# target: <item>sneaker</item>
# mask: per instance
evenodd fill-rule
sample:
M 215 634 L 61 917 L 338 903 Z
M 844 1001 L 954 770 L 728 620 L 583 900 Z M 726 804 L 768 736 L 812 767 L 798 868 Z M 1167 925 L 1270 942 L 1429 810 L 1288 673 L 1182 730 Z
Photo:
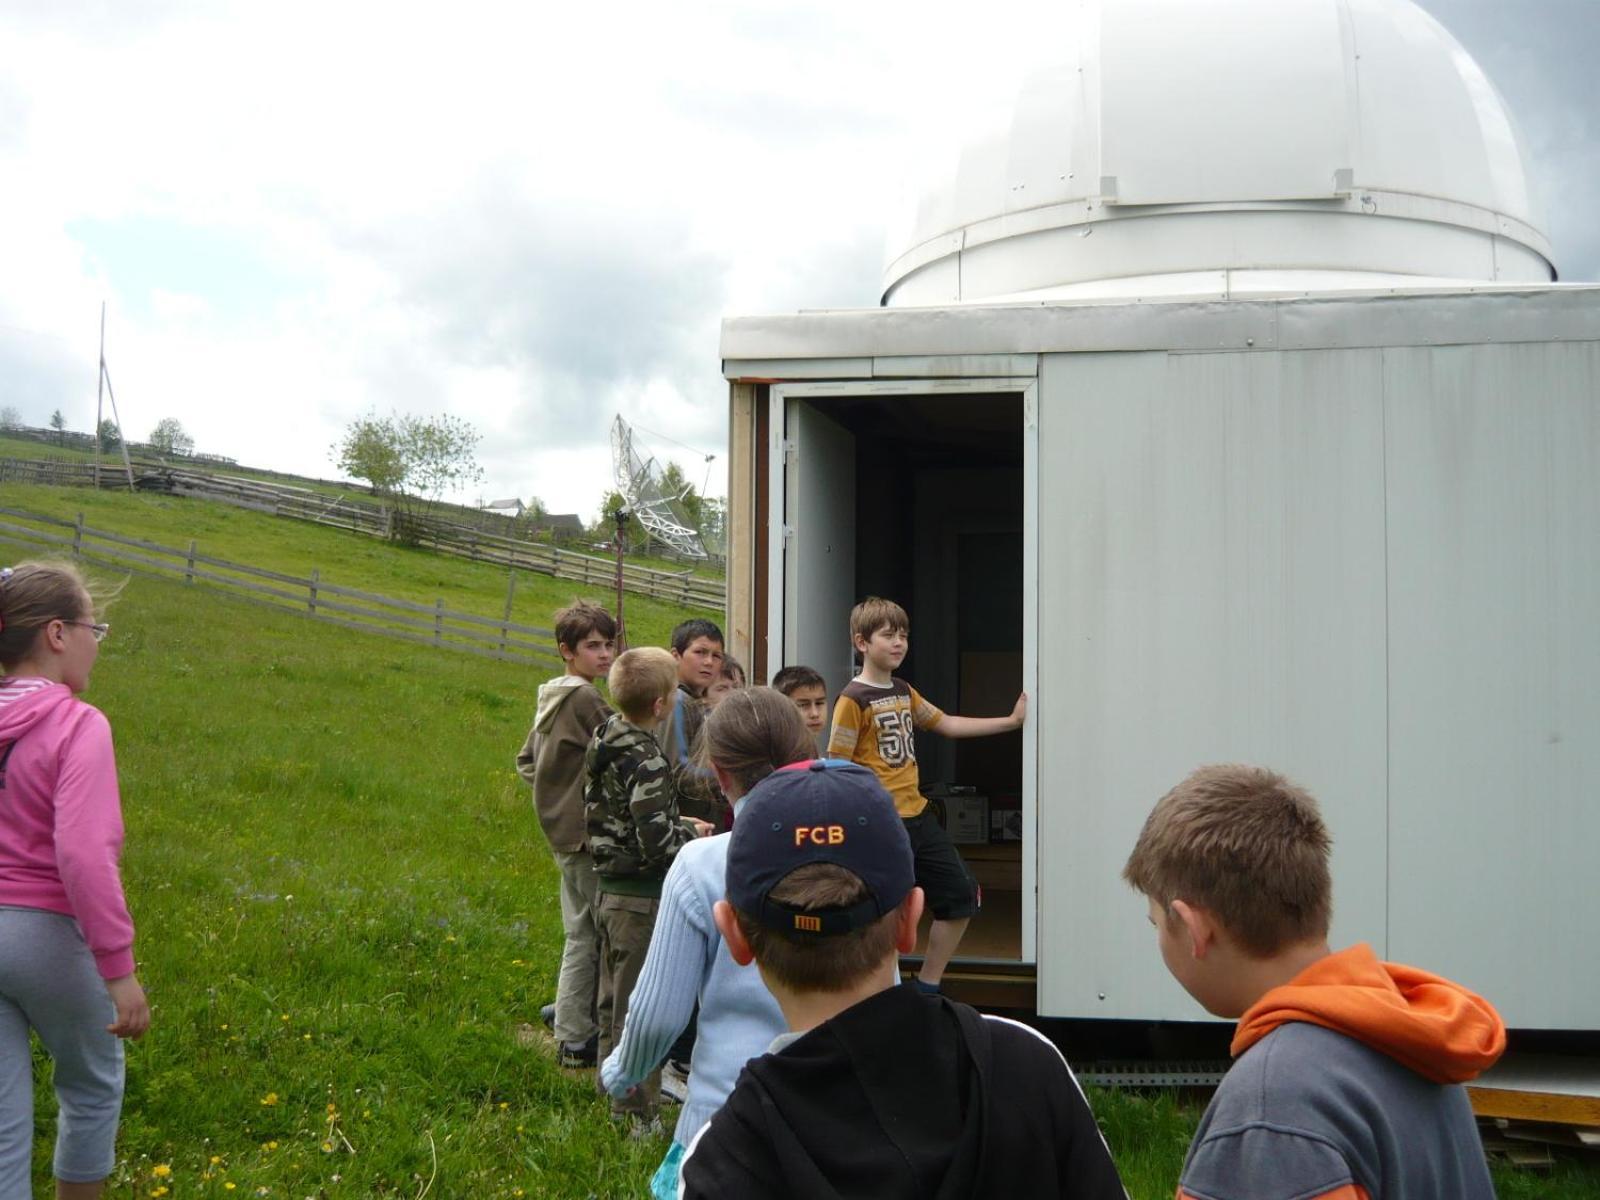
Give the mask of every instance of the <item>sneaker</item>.
M 570 1069 L 584 1069 L 596 1066 L 598 1039 L 596 1035 L 584 1043 L 561 1043 L 558 1049 L 558 1065 Z
M 637 1113 L 612 1111 L 612 1120 L 625 1130 L 628 1138 L 635 1141 L 647 1140 L 665 1137 L 668 1132 L 658 1113 Z
M 660 1088 L 663 1101 L 680 1105 L 686 1102 L 688 1095 L 688 1065 L 673 1061 L 669 1061 L 662 1067 Z
M 554 1003 L 549 1003 L 541 1007 L 540 1012 L 540 1019 L 545 1027 L 552 1031 L 554 1030 L 556 1007 Z

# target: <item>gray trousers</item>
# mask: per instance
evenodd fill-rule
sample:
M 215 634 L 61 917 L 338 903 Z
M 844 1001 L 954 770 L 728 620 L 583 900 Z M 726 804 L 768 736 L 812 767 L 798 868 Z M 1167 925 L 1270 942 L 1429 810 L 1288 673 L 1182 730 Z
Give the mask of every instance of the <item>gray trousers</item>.
M 60 1106 L 53 1166 L 56 1178 L 69 1182 L 94 1182 L 109 1176 L 115 1162 L 115 1140 L 123 1097 L 124 1061 L 122 1041 L 105 1030 L 115 1019 L 115 1009 L 75 920 L 67 916 L 35 909 L 0 907 L 0 1200 L 27 1200 L 32 1194 L 30 1177 L 33 1136 L 33 1088 L 29 1034 L 32 1028 L 54 1062 L 54 1089 Z
M 560 872 L 560 903 L 564 933 L 564 943 L 555 1002 L 554 1036 L 560 1043 L 585 1044 L 597 1032 L 595 1015 L 598 983 L 599 931 L 596 907 L 598 884 L 592 858 L 586 851 L 567 852 L 555 851 L 554 856 Z

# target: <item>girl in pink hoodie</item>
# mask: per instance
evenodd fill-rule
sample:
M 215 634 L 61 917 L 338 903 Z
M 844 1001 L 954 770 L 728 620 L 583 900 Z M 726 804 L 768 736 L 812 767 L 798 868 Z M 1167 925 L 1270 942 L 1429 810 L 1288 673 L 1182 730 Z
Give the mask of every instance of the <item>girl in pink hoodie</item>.
M 0 1198 L 29 1197 L 33 1130 L 29 1030 L 35 1031 L 52 1058 L 59 1113 L 54 1165 L 58 1198 L 97 1198 L 113 1166 L 124 1079 L 121 1038 L 140 1037 L 149 1025 L 149 1007 L 134 972 L 133 929 L 117 871 L 123 831 L 110 728 L 102 713 L 75 697 L 85 689 L 107 626 L 95 622 L 94 602 L 78 570 L 66 563 L 26 563 L 0 570 Z

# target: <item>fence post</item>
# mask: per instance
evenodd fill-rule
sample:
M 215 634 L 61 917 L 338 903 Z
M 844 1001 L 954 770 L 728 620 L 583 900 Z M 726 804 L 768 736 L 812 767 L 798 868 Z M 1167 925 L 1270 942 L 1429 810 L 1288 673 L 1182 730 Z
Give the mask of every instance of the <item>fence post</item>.
M 188 547 L 186 563 L 185 582 L 189 584 L 193 584 L 194 578 L 195 557 L 196 551 L 196 540 L 190 539 Z
M 316 616 L 317 610 L 318 587 L 320 578 L 320 568 L 312 568 L 309 585 L 308 611 L 311 616 Z
M 501 635 L 499 646 L 499 654 L 504 658 L 508 634 L 507 625 L 511 622 L 516 585 L 516 573 L 514 568 L 508 572 L 508 584 L 503 619 L 500 631 Z
M 76 517 L 73 546 L 72 551 L 74 558 L 82 558 L 82 544 L 85 524 L 83 515 L 80 511 Z
M 442 597 L 436 600 L 435 629 L 435 640 L 436 644 L 442 644 L 442 630 L 444 606 L 444 601 Z

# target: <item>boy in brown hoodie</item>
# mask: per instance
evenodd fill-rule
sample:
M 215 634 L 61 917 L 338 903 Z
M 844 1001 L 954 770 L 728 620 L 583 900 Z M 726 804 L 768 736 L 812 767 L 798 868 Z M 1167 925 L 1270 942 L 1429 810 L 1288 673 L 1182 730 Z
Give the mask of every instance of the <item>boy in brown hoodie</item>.
M 555 636 L 566 672 L 539 687 L 535 722 L 515 761 L 519 775 L 533 787 L 536 812 L 561 874 L 560 900 L 565 938 L 553 1017 L 560 1064 L 566 1067 L 594 1066 L 597 1052 L 596 1004 L 599 943 L 596 917 L 597 877 L 586 841 L 584 807 L 584 756 L 594 733 L 612 713 L 592 681 L 609 670 L 615 651 L 616 624 L 608 611 L 579 600 L 554 614 Z
M 1494 1063 L 1505 1048 L 1505 1026 L 1488 1002 L 1453 983 L 1415 968 L 1380 961 L 1364 943 L 1334 953 L 1327 941 L 1331 913 L 1330 840 L 1314 798 L 1276 773 L 1254 766 L 1201 767 L 1160 800 L 1149 815 L 1122 875 L 1146 897 L 1165 965 L 1182 986 L 1210 1013 L 1238 1021 L 1231 1049 L 1236 1060 L 1201 1120 L 1180 1179 L 1178 1200 L 1434 1200 L 1492 1200 L 1494 1193 L 1464 1083 Z

